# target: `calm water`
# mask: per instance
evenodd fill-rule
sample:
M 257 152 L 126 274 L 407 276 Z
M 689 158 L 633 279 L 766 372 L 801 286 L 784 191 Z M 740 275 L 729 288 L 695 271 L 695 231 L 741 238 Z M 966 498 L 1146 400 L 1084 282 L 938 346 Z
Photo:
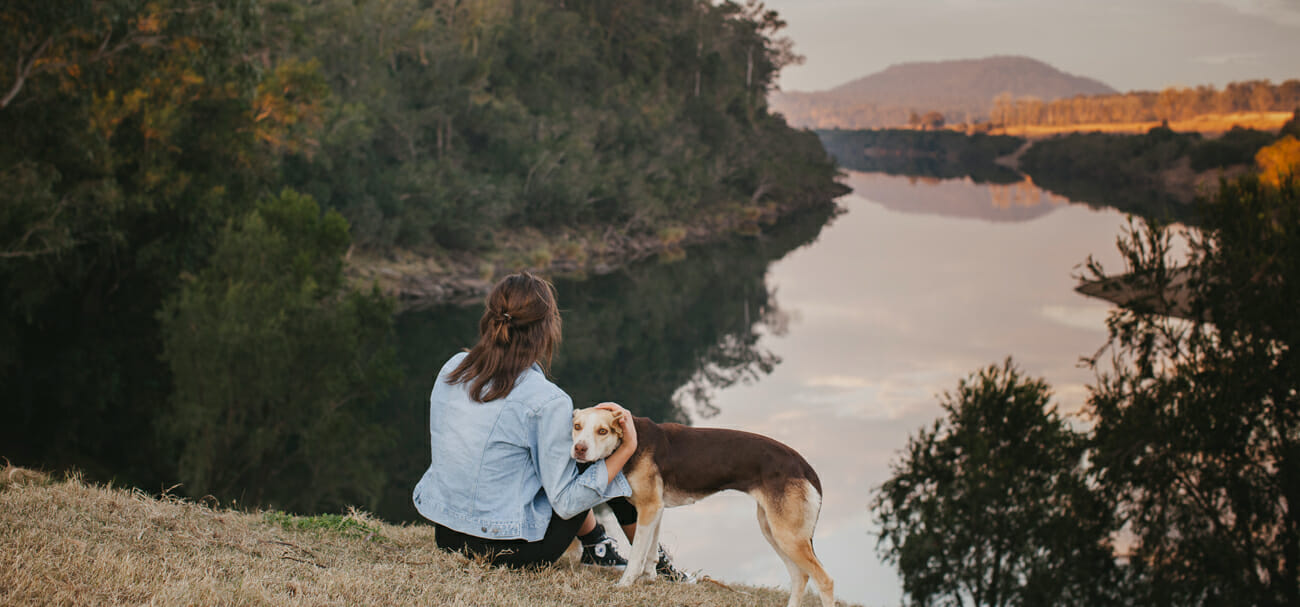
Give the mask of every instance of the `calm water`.
M 579 406 L 614 399 L 647 416 L 765 433 L 800 450 L 820 473 L 826 494 L 815 543 L 842 599 L 869 605 L 898 605 L 902 587 L 893 569 L 878 559 L 868 504 L 909 435 L 941 414 L 936 397 L 969 373 L 1012 354 L 1025 372 L 1048 380 L 1063 413 L 1078 410 L 1092 374 L 1077 363 L 1104 343 L 1107 305 L 1073 293 L 1075 267 L 1092 254 L 1112 268 L 1120 268 L 1113 244 L 1125 221 L 1121 214 L 1074 204 L 1025 184 L 1002 186 L 853 173 L 847 182 L 855 191 L 839 201 L 846 211 L 826 224 L 826 215 L 806 217 L 762 237 L 688 252 L 685 260 L 644 264 L 612 275 L 557 284 L 565 314 L 565 341 L 554 375 Z M 741 494 L 724 494 L 666 513 L 661 537 L 680 567 L 724 580 L 784 587 L 788 580 L 783 565 L 758 532 L 753 501 Z M 442 308 L 403 316 L 399 325 L 404 358 L 413 368 L 433 373 L 448 355 L 471 341 L 479 309 Z M 378 510 L 388 518 L 410 520 L 409 489 L 427 463 L 424 426 L 428 378 L 413 370 L 410 383 L 394 400 L 404 422 L 399 444 L 406 454 L 389 472 L 393 487 Z
M 840 201 L 848 209 L 813 243 L 770 265 L 766 280 L 791 319 L 783 335 L 764 333 L 757 344 L 783 359 L 771 374 L 754 383 L 720 390 L 714 398 L 719 414 L 706 423 L 764 433 L 798 448 L 821 474 L 826 495 L 815 543 L 843 598 L 868 605 L 898 605 L 902 587 L 893 569 L 876 558 L 874 531 L 867 505 L 909 435 L 941 414 L 936 397 L 970 372 L 1012 354 L 1027 374 L 1044 377 L 1055 389 L 1061 411 L 1075 411 L 1083 401 L 1092 372 L 1078 367 L 1079 356 L 1093 353 L 1105 340 L 1104 321 L 1108 306 L 1073 293 L 1075 266 L 1091 254 L 1118 269 L 1113 242 L 1125 220 L 1120 214 L 1073 205 L 1022 186 L 989 186 L 960 181 L 929 183 L 879 175 L 852 174 L 849 181 L 855 192 Z M 753 507 L 745 496 L 720 496 L 692 507 L 668 511 L 663 534 L 684 568 L 702 570 L 718 578 L 776 585 L 787 583 L 784 568 L 755 531 Z

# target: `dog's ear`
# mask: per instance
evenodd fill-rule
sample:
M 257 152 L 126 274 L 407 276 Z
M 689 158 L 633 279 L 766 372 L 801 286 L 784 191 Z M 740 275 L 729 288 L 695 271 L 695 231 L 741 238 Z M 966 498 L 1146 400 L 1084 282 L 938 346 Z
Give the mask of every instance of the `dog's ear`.
M 624 413 L 620 412 L 613 415 L 611 430 L 619 437 L 622 438 L 624 434 L 624 430 L 621 421 L 624 416 Z

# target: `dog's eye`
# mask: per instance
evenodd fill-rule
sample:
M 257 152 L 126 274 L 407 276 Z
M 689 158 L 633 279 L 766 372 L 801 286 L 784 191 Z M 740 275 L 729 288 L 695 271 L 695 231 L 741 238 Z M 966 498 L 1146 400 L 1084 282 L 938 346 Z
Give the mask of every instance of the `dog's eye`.
M 608 429 L 604 428 L 601 428 L 596 432 L 600 435 L 604 435 L 608 433 Z
M 577 424 L 575 423 L 573 427 L 575 431 L 580 431 L 582 428 L 581 424 Z

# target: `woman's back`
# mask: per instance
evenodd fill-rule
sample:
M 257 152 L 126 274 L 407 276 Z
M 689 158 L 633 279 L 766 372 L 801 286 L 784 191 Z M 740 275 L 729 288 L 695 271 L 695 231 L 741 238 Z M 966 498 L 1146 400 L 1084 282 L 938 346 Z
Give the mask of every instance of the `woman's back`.
M 451 384 L 447 376 L 467 356 L 463 352 L 450 359 L 440 372 L 431 395 L 430 414 L 431 465 L 417 485 L 413 498 L 417 509 L 425 517 L 460 532 L 491 538 L 537 540 L 543 535 L 553 512 L 566 519 L 612 497 L 630 494 L 625 478 L 620 475 L 611 484 L 603 461 L 579 474 L 569 452 L 571 446 L 570 431 L 573 406 L 570 397 L 546 378 L 536 365 L 522 372 L 508 396 L 487 402 L 474 402 L 468 383 Z

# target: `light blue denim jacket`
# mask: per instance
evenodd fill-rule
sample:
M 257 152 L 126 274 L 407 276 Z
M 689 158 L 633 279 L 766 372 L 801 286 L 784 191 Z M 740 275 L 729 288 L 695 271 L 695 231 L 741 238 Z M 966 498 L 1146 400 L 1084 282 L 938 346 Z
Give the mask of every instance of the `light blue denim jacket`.
M 430 421 L 432 463 L 415 488 L 412 500 L 423 517 L 462 533 L 484 538 L 541 540 L 554 512 L 566 520 L 614 497 L 631 495 L 630 486 L 621 471 L 610 483 L 605 461 L 596 462 L 580 474 L 571 455 L 572 399 L 550 381 L 536 364 L 521 374 L 509 396 L 481 404 L 470 399 L 467 383 L 450 385 L 445 377 L 467 356 L 463 352 L 451 358 L 440 371 L 431 394 Z

